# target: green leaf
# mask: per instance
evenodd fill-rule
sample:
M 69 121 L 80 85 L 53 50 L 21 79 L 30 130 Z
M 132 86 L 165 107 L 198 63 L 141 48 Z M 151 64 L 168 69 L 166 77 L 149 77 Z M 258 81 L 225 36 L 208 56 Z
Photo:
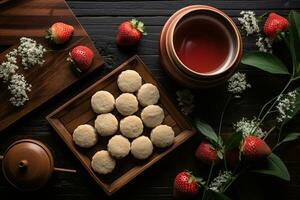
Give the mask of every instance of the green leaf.
M 225 149 L 227 150 L 231 150 L 235 148 L 240 146 L 240 144 L 243 139 L 243 134 L 241 133 L 234 133 L 234 135 L 233 133 L 227 141 L 226 141 L 225 145 Z
M 297 12 L 293 11 L 292 10 L 289 14 L 289 23 L 290 23 L 289 27 L 289 31 L 288 40 L 290 52 L 292 57 L 293 65 L 293 69 L 295 73 L 295 77 L 299 77 L 300 75 L 300 65 L 299 67 L 300 57 L 299 53 L 300 51 L 300 43 L 299 39 L 300 33 L 300 16 Z
M 224 154 L 223 156 L 224 152 L 219 150 L 218 152 L 217 150 L 217 156 L 222 160 L 224 156 Z
M 202 133 L 207 139 L 218 144 L 219 144 L 219 140 L 217 135 L 211 126 L 205 122 L 201 121 L 200 119 L 196 118 L 195 121 L 195 125 L 198 131 Z
M 295 11 L 291 11 L 289 14 L 289 17 L 288 15 L 290 26 L 296 27 L 295 28 L 297 34 L 297 37 L 300 38 L 300 15 L 299 13 Z
M 274 147 L 273 149 L 277 148 L 279 146 L 284 143 L 289 142 L 296 140 L 300 138 L 300 133 L 296 133 L 295 132 L 287 134 L 285 138 L 275 146 Z
M 244 64 L 252 66 L 267 72 L 274 74 L 289 74 L 288 70 L 285 65 L 280 59 L 269 53 L 261 52 L 250 52 L 252 53 L 248 53 L 243 56 L 241 62 Z
M 255 169 L 251 171 L 257 173 L 262 174 L 271 175 L 286 181 L 290 181 L 290 175 L 288 171 L 288 170 L 283 162 L 278 156 L 273 153 L 268 156 L 263 168 L 259 169 Z

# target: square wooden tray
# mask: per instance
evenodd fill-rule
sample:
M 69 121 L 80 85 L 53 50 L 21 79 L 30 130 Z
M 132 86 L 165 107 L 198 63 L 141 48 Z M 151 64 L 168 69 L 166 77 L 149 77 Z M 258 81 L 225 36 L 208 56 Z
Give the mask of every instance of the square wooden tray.
M 174 149 L 184 142 L 194 134 L 194 130 L 167 96 L 163 89 L 154 78 L 145 65 L 138 56 L 134 56 L 125 62 L 106 76 L 101 79 L 69 101 L 47 116 L 47 119 L 52 126 L 91 176 L 104 191 L 109 195 L 111 195 L 126 184 L 135 177 L 144 171 Z M 90 103 L 91 96 L 97 91 L 102 90 L 106 90 L 112 93 L 115 98 L 121 93 L 118 88 L 116 80 L 119 74 L 126 69 L 132 69 L 137 71 L 141 76 L 144 83 L 147 82 L 156 85 L 159 89 L 161 97 L 158 104 L 164 109 L 165 115 L 165 119 L 163 123 L 173 127 L 175 134 L 175 142 L 171 147 L 164 149 L 160 149 L 154 148 L 153 154 L 147 159 L 143 161 L 137 160 L 130 155 L 123 159 L 117 161 L 116 167 L 112 173 L 107 175 L 97 175 L 92 169 L 90 164 L 93 154 L 102 149 L 106 149 L 108 141 L 110 137 L 99 137 L 99 141 L 93 148 L 87 149 L 83 149 L 75 145 L 72 140 L 72 134 L 75 128 L 79 125 L 87 123 L 93 125 L 97 114 L 94 113 L 91 108 Z M 151 130 L 146 128 L 145 129 L 143 134 L 149 136 Z M 113 112 L 119 120 L 123 117 L 115 111 Z M 136 115 L 140 115 L 141 106 Z

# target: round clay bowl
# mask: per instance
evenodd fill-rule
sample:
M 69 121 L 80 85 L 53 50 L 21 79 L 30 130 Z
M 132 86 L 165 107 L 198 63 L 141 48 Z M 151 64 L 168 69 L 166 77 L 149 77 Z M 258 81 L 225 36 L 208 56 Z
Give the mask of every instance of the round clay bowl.
M 13 144 L 9 146 L 5 153 L 3 157 L 2 164 L 2 171 L 5 178 L 11 185 L 20 190 L 25 191 L 33 191 L 38 189 L 42 187 L 47 183 L 51 176 L 54 169 L 54 160 L 52 155 L 49 149 L 42 143 L 36 140 L 27 139 L 23 139 L 13 143 Z
M 232 21 L 227 15 L 215 8 L 209 6 L 197 5 L 189 6 L 182 9 L 173 14 L 166 23 L 162 30 L 160 40 L 160 44 L 161 62 L 167 73 L 169 73 L 174 79 L 182 84 L 192 88 L 204 88 L 211 87 L 215 86 L 224 82 L 233 74 L 237 67 L 241 57 L 242 51 L 242 45 L 240 33 Z M 217 18 L 213 20 L 217 21 L 219 18 L 226 21 L 226 30 L 230 28 L 230 32 L 226 32 L 230 38 L 232 43 L 231 48 L 231 57 L 230 62 L 227 62 L 227 64 L 217 72 L 213 73 L 205 73 L 205 74 L 196 72 L 185 66 L 178 57 L 174 48 L 173 39 L 174 35 L 174 31 L 178 23 L 184 22 L 188 19 L 197 17 L 202 15 L 207 16 L 212 15 Z

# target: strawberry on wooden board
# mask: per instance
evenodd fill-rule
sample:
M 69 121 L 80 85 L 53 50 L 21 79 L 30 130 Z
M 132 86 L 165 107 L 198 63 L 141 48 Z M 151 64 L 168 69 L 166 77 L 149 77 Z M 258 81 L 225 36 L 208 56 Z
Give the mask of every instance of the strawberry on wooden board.
M 244 139 L 242 147 L 242 153 L 245 158 L 249 160 L 252 160 L 260 158 L 264 158 L 270 155 L 271 154 L 271 150 L 269 146 L 265 143 L 265 141 L 261 139 L 256 136 L 248 136 L 244 138 Z
M 71 37 L 74 31 L 74 27 L 70 25 L 66 24 L 62 22 L 59 22 L 55 23 L 49 28 L 45 37 L 45 38 L 50 40 L 54 42 L 56 44 L 62 44 L 68 41 Z
M 69 56 L 67 59 L 69 61 L 74 65 L 76 70 L 81 73 L 87 71 L 91 66 L 94 56 L 94 55 L 93 51 L 89 48 L 85 46 L 80 45 L 75 47 L 70 51 Z
M 116 39 L 116 44 L 119 46 L 131 46 L 136 44 L 141 40 L 142 36 L 147 34 L 144 30 L 144 23 L 136 19 L 132 19 L 132 20 L 121 23 L 118 29 Z
M 214 149 L 211 144 L 205 141 L 203 143 L 202 141 L 196 150 L 195 153 L 195 157 L 199 160 L 206 164 L 210 165 L 219 161 L 218 155 L 217 154 L 217 150 Z
M 270 13 L 264 25 L 264 29 L 263 27 L 264 32 L 267 36 L 271 38 L 275 38 L 277 35 L 279 33 L 287 29 L 289 24 L 288 20 L 285 18 L 273 12 L 271 13 Z
M 173 188 L 173 193 L 174 197 L 179 198 L 188 198 L 196 196 L 199 192 L 200 188 L 198 184 L 199 179 L 194 176 L 189 172 L 185 171 L 181 171 L 183 172 L 178 173 L 175 178 Z

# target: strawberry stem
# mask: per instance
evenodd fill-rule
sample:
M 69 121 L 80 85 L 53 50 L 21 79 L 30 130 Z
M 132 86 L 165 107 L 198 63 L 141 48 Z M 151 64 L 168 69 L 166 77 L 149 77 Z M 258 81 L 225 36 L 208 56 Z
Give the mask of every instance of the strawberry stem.
M 143 34 L 141 35 L 147 35 L 147 34 L 144 29 L 144 23 L 134 18 L 130 20 L 130 22 L 135 29 L 136 29 L 141 33 Z

